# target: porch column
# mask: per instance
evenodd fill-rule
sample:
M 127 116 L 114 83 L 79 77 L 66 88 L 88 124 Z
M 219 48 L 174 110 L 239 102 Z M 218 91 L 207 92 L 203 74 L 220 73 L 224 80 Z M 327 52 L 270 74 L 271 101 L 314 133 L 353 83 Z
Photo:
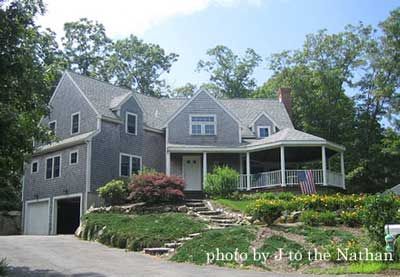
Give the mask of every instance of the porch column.
M 250 190 L 251 186 L 250 187 L 251 178 L 250 173 L 251 175 L 250 169 L 251 171 L 250 166 L 250 152 L 246 152 L 246 178 L 247 190 Z
M 169 175 L 170 175 L 170 152 L 167 151 L 166 154 L 166 174 Z
M 344 160 L 344 152 L 340 152 L 341 169 L 342 183 L 343 190 L 345 187 L 345 175 Z
M 327 186 L 327 176 L 326 159 L 326 155 L 325 146 L 323 146 L 321 147 L 322 155 L 322 163 L 323 179 L 323 186 Z
M 203 152 L 203 190 L 204 188 L 206 183 L 207 169 L 207 153 L 205 152 Z
M 281 184 L 282 186 L 286 186 L 285 169 L 285 150 L 284 146 L 281 146 L 280 149 L 280 154 L 281 170 Z

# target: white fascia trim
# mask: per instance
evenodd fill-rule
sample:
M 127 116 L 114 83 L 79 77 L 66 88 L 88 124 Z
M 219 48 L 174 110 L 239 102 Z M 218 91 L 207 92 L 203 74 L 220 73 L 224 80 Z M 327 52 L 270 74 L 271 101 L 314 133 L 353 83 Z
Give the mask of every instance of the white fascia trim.
M 105 116 L 101 116 L 96 118 L 101 119 L 103 119 L 101 120 L 112 122 L 112 123 L 123 124 L 123 123 L 124 122 L 119 119 L 109 117 Z
M 43 202 L 47 201 L 48 203 L 48 213 L 49 217 L 51 215 L 50 210 L 50 197 L 46 198 L 42 198 L 40 199 L 29 200 L 24 202 L 24 216 L 23 214 L 24 220 L 24 229 L 23 231 L 25 235 L 26 233 L 27 221 L 27 217 L 26 215 L 28 204 L 35 203 Z M 48 227 L 52 227 L 50 225 L 49 218 L 48 221 Z
M 51 218 L 52 218 L 51 223 L 52 221 L 51 228 L 51 234 L 56 235 L 56 231 L 57 215 L 57 209 L 55 204 L 57 200 L 70 198 L 74 198 L 79 197 L 80 199 L 80 217 L 82 217 L 82 211 L 83 203 L 82 198 L 83 200 L 83 194 L 81 193 L 76 193 L 74 194 L 70 194 L 58 196 L 53 197 L 52 202 L 52 206 L 53 206 Z
M 70 118 L 71 122 L 71 126 L 70 133 L 72 135 L 76 135 L 80 133 L 81 117 L 81 113 L 79 110 L 78 112 L 72 113 Z M 73 117 L 76 115 L 78 115 L 78 131 L 74 133 L 73 132 Z
M 276 127 L 280 128 L 280 127 L 267 113 L 263 111 L 263 113 L 262 111 L 259 115 L 258 114 L 252 122 L 251 120 L 251 125 L 250 123 L 249 127 L 253 127 L 254 132 L 255 130 L 255 124 L 257 120 L 263 116 L 264 116 L 268 119 L 273 123 L 274 127 Z
M 133 135 L 137 136 L 138 124 L 138 118 L 137 114 L 132 112 L 126 111 L 125 114 L 125 133 L 129 135 Z M 133 133 L 128 132 L 128 116 L 131 115 L 135 117 L 135 132 Z
M 261 138 L 260 133 L 260 129 L 263 128 L 265 129 L 266 127 L 268 130 L 268 136 L 271 136 L 272 135 L 271 130 L 272 130 L 272 126 L 266 125 L 259 125 L 261 126 L 257 126 L 257 137 L 260 138 Z
M 159 129 L 154 128 L 147 126 L 143 126 L 143 128 L 144 130 L 157 133 L 164 134 L 164 131 Z
M 91 103 L 87 97 L 73 79 L 69 74 L 67 71 L 65 73 L 69 78 L 73 84 L 75 86 L 82 96 L 93 110 L 96 114 L 98 116 L 100 116 L 100 114 L 96 109 L 92 103 Z
M 119 111 L 124 104 L 132 97 L 135 101 L 139 107 L 142 112 L 144 112 L 144 109 L 142 105 L 135 94 L 135 92 L 129 92 L 131 93 L 127 93 L 127 95 L 119 102 L 117 106 L 110 108 L 113 111 Z

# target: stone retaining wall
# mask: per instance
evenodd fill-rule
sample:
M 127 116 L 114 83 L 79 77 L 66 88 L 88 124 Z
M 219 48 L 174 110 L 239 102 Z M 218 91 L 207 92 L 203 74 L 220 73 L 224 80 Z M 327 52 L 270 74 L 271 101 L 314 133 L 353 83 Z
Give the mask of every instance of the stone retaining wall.
M 0 211 L 0 235 L 17 235 L 21 234 L 21 212 L 19 211 Z

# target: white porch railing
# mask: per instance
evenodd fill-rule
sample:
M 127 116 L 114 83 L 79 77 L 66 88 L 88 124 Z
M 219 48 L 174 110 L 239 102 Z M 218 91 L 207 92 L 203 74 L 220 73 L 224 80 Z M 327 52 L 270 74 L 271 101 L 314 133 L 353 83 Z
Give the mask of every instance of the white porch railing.
M 247 175 L 243 174 L 239 176 L 238 185 L 238 190 L 248 190 L 274 187 L 278 186 L 282 186 L 281 171 L 277 169 L 276 171 L 264 172 L 256 174 L 250 174 L 250 185 L 247 184 Z M 327 185 L 336 187 L 345 188 L 343 182 L 342 174 L 327 170 Z M 298 173 L 305 170 L 285 170 L 285 180 L 286 185 L 292 186 L 299 185 Z M 323 185 L 323 169 L 313 169 L 312 171 L 315 185 Z

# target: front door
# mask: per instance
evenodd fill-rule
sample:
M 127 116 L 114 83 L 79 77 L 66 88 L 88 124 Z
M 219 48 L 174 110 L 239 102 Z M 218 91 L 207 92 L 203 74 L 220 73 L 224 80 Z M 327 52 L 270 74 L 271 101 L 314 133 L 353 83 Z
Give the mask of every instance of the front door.
M 183 161 L 182 159 L 183 167 L 183 176 L 186 183 L 186 185 L 185 190 L 192 191 L 200 191 L 202 190 L 201 179 L 201 157 L 199 156 L 183 156 Z

